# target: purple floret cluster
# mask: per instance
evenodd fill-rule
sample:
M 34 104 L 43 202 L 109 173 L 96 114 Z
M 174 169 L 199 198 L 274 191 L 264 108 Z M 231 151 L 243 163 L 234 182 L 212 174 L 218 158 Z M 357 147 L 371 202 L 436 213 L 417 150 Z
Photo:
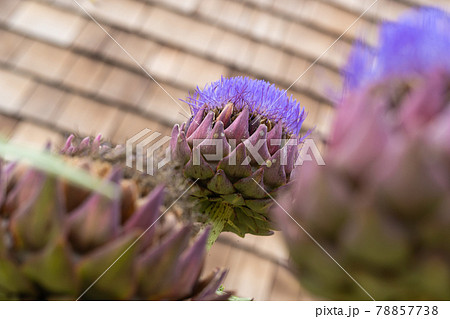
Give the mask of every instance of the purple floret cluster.
M 376 82 L 391 76 L 410 76 L 414 74 L 422 74 L 427 70 L 438 68 L 450 70 L 450 14 L 444 11 L 430 7 L 422 7 L 422 8 L 410 11 L 395 22 L 385 22 L 381 27 L 379 38 L 379 45 L 373 49 L 365 45 L 360 41 L 354 46 L 347 64 L 343 71 L 345 73 L 347 88 L 351 90 L 360 88 L 371 82 Z
M 243 77 L 225 78 L 223 77 L 218 81 L 206 85 L 203 90 L 198 87 L 186 100 L 185 102 L 190 105 L 193 117 L 204 107 L 208 110 L 221 109 L 230 102 L 234 104 L 234 109 L 239 112 L 246 107 L 249 107 L 250 114 L 264 118 L 276 123 L 281 122 L 285 131 L 290 134 L 296 136 L 300 134 L 301 127 L 306 115 L 304 108 L 300 107 L 300 103 L 295 100 L 292 96 L 289 97 L 286 92 L 263 80 L 254 80 L 247 77 Z

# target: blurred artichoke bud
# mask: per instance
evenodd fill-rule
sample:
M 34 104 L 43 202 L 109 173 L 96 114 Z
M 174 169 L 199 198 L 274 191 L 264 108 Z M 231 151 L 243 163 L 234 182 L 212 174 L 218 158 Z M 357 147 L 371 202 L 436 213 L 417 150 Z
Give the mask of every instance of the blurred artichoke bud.
M 164 222 L 161 217 L 164 195 L 164 187 L 158 186 L 143 196 L 137 184 L 131 179 L 125 179 L 120 165 L 112 165 L 99 158 L 110 155 L 113 149 L 101 146 L 100 139 L 85 139 L 79 144 L 73 143 L 71 136 L 61 153 L 72 155 L 68 169 L 76 162 L 99 178 L 118 186 L 119 193 L 111 199 L 94 191 L 87 191 L 58 176 L 50 175 L 23 164 L 0 162 L 0 295 L 0 299 L 43 300 L 74 300 L 80 297 L 84 300 L 226 300 L 230 294 L 215 294 L 226 273 L 218 270 L 207 278 L 199 279 L 206 251 L 207 230 L 194 239 L 191 225 L 177 226 L 163 232 Z M 102 155 L 95 160 L 93 154 Z
M 384 25 L 381 34 L 380 46 L 373 57 L 357 46 L 353 58 L 370 57 L 366 68 L 352 60 L 357 81 L 350 86 L 351 90 L 338 108 L 325 160 L 326 166 L 305 165 L 299 171 L 292 192 L 284 195 L 280 202 L 286 211 L 313 236 L 339 264 L 376 300 L 448 300 L 450 296 L 450 112 L 450 67 L 447 59 L 450 43 L 448 32 L 443 32 L 443 26 L 450 26 L 449 14 L 434 9 L 426 8 L 408 14 L 397 23 Z M 366 292 L 353 282 L 278 206 L 274 210 L 292 256 L 292 265 L 302 285 L 316 295 L 331 299 L 368 299 Z M 431 59 L 437 51 L 442 54 L 440 59 Z M 404 44 L 399 54 L 395 49 Z

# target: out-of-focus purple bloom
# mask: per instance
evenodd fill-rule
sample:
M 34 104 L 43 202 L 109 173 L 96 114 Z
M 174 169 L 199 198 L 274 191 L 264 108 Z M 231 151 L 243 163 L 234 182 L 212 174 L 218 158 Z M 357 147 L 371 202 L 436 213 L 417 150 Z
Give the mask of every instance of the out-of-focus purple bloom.
M 379 45 L 374 48 L 369 48 L 360 41 L 354 47 L 347 65 L 344 70 L 347 81 L 347 86 L 350 90 L 359 88 L 370 82 L 378 81 L 388 76 L 409 76 L 415 73 L 420 73 L 435 68 L 444 68 L 450 71 L 450 14 L 441 10 L 430 7 L 425 7 L 408 12 L 396 22 L 385 22 L 381 27 L 379 38 Z
M 373 53 L 357 43 L 347 68 L 347 79 L 351 92 L 346 95 L 337 109 L 325 158 L 326 166 L 307 165 L 301 167 L 290 193 L 278 199 L 284 209 L 274 209 L 274 216 L 283 232 L 291 255 L 292 264 L 303 286 L 316 295 L 331 299 L 368 299 L 367 290 L 376 300 L 446 300 L 450 298 L 450 62 L 450 22 L 449 15 L 436 9 L 424 8 L 408 14 L 395 23 L 383 24 L 380 45 Z M 352 282 L 347 273 L 343 271 L 293 222 L 291 217 L 301 224 L 365 290 Z

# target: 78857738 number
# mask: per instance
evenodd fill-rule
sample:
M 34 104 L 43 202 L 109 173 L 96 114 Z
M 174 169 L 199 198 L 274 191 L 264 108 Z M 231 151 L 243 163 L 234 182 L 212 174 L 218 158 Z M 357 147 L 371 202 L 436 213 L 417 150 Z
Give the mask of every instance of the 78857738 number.
M 426 316 L 430 315 L 434 316 L 438 315 L 438 306 L 431 306 L 433 307 L 427 306 L 377 306 L 377 315 L 383 315 L 387 316 L 390 315 L 397 316 L 395 315 L 402 316 L 417 316 L 422 315 Z

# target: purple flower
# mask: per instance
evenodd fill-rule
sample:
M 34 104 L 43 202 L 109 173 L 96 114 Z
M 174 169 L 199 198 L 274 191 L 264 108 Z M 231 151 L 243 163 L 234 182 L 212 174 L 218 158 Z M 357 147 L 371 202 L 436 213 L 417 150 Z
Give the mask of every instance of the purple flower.
M 346 76 L 347 87 L 351 90 L 360 88 L 370 82 L 379 81 L 388 76 L 409 76 L 413 74 L 422 74 L 429 69 L 440 68 L 450 70 L 450 61 L 449 57 L 450 47 L 450 15 L 446 12 L 430 7 L 423 7 L 409 12 L 395 22 L 387 22 L 382 24 L 379 37 L 379 45 L 374 48 L 369 48 L 359 41 L 355 44 L 344 72 Z
M 208 245 L 212 245 L 222 231 L 233 232 L 242 237 L 246 234 L 263 235 L 272 235 L 273 225 L 268 213 L 272 201 L 271 196 L 275 196 L 291 181 L 291 174 L 298 156 L 297 147 L 304 137 L 299 136 L 302 124 L 306 116 L 304 109 L 292 97 L 288 97 L 285 92 L 265 81 L 241 77 L 223 78 L 207 85 L 202 89 L 198 88 L 186 99 L 191 108 L 192 116 L 186 123 L 173 127 L 171 144 L 172 158 L 187 179 L 196 180 L 196 185 L 191 194 L 203 222 L 213 225 Z
M 263 80 L 254 80 L 247 77 L 242 77 L 226 78 L 222 77 L 220 80 L 206 85 L 204 89 L 197 88 L 187 99 L 185 102 L 190 105 L 193 117 L 205 106 L 207 111 L 217 109 L 223 109 L 229 102 L 233 103 L 236 111 L 241 111 L 247 106 L 251 115 L 255 117 L 263 117 L 275 123 L 281 122 L 286 132 L 292 135 L 298 136 L 300 132 L 302 124 L 306 116 L 304 109 L 300 107 L 300 103 L 295 100 L 292 95 L 289 97 L 286 92 Z

